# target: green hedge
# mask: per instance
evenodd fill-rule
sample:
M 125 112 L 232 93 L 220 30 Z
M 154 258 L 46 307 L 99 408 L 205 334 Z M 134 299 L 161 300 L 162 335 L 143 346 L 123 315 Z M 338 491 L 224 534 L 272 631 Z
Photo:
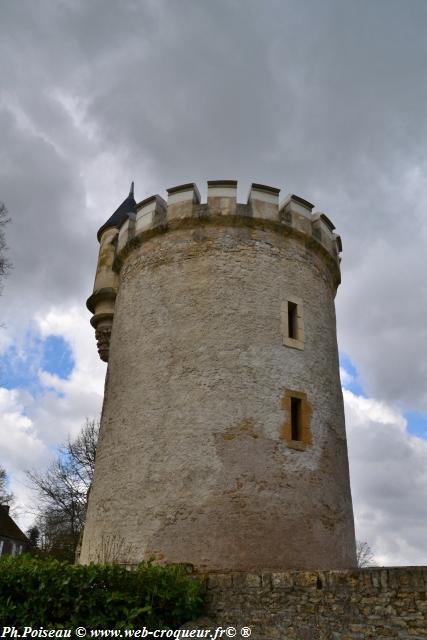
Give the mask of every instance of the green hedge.
M 186 621 L 197 617 L 201 609 L 203 598 L 203 585 L 199 580 L 189 577 L 184 567 L 179 565 L 160 566 L 144 562 L 133 572 L 117 565 L 73 565 L 62 561 L 24 556 L 16 558 L 7 556 L 0 559 L 0 626 L 67 628 L 82 626 L 90 628 L 139 628 L 144 626 L 151 630 L 158 628 L 177 628 Z

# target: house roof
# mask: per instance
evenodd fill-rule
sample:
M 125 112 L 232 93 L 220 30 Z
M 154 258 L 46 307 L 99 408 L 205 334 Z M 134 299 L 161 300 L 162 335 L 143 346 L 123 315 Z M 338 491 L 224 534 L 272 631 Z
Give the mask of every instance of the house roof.
M 0 536 L 5 537 L 11 539 L 15 541 L 28 542 L 28 538 L 21 530 L 9 514 L 9 507 L 5 505 L 0 505 Z
M 97 236 L 99 241 L 104 230 L 108 228 L 120 228 L 123 223 L 125 222 L 129 215 L 129 213 L 136 213 L 136 208 L 137 204 L 134 198 L 134 183 L 132 182 L 130 191 L 127 197 L 120 205 L 107 221 L 102 225 L 98 231 Z

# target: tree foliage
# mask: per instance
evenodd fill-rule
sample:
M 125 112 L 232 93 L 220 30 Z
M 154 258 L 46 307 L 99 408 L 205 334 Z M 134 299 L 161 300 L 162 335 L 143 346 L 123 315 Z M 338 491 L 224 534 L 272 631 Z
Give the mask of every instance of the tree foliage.
M 26 534 L 29 541 L 30 547 L 33 550 L 37 549 L 39 544 L 40 535 L 40 531 L 38 527 L 37 526 L 33 526 L 28 529 Z
M 59 450 L 59 454 L 44 473 L 29 471 L 27 475 L 38 493 L 40 500 L 40 506 L 37 521 L 37 526 L 40 532 L 38 545 L 41 550 L 60 559 L 73 560 L 80 535 L 84 525 L 88 493 L 92 479 L 94 470 L 96 447 L 99 429 L 99 422 L 95 420 L 87 420 L 79 434 L 74 440 L 70 440 Z

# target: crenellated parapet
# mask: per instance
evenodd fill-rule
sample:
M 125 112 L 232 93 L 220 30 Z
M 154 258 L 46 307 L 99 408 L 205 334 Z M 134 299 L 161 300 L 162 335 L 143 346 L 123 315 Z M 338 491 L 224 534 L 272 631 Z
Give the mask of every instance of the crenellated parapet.
M 207 202 L 202 204 L 197 184 L 188 183 L 167 189 L 167 202 L 159 195 L 150 196 L 137 204 L 133 198 L 133 186 L 128 197 L 98 232 L 100 247 L 94 290 L 87 303 L 89 310 L 94 314 L 91 322 L 95 329 L 101 359 L 108 362 L 108 345 L 113 322 L 115 301 L 119 280 L 118 276 L 124 259 L 133 249 L 149 241 L 152 237 L 178 229 L 209 225 L 268 229 L 286 237 L 294 237 L 307 248 L 323 257 L 329 268 L 336 288 L 340 282 L 340 254 L 342 250 L 341 237 L 336 234 L 334 225 L 325 213 L 313 211 L 315 205 L 294 194 L 289 194 L 280 202 L 280 189 L 252 182 L 246 203 L 237 203 L 237 180 L 214 180 L 207 183 Z
M 136 205 L 136 214 L 129 217 L 120 228 L 116 251 L 115 270 L 120 271 L 120 257 L 124 249 L 128 251 L 134 246 L 154 235 L 183 226 L 191 227 L 200 224 L 208 224 L 260 226 L 266 225 L 284 235 L 294 235 L 313 248 L 332 260 L 339 272 L 341 245 L 340 237 L 336 234 L 334 225 L 324 213 L 313 212 L 314 205 L 294 194 L 288 195 L 283 201 L 279 201 L 279 189 L 255 183 L 251 185 L 246 203 L 237 203 L 237 181 L 231 180 L 208 181 L 207 202 L 202 204 L 197 186 L 193 183 L 186 184 L 167 189 L 168 198 L 167 202 L 158 195 L 151 196 Z

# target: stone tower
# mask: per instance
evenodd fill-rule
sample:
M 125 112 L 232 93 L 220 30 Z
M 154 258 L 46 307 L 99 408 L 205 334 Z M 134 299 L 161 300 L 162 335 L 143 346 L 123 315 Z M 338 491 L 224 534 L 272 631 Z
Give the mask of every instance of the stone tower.
M 209 181 L 207 203 L 202 205 L 196 184 L 187 184 L 168 189 L 168 202 L 156 195 L 135 204 L 133 191 L 98 233 L 100 248 L 94 291 L 87 303 L 95 326 L 100 357 L 108 363 L 100 437 L 80 560 L 84 563 L 102 558 L 102 548 L 126 549 L 129 557 L 113 558 L 126 563 L 153 557 L 162 562 L 191 562 L 200 570 L 337 569 L 355 566 L 355 542 L 342 395 L 339 374 L 334 298 L 340 279 L 340 239 L 327 215 L 312 212 L 313 204 L 292 194 L 279 205 L 279 189 L 252 183 L 246 205 L 236 203 L 237 181 Z

